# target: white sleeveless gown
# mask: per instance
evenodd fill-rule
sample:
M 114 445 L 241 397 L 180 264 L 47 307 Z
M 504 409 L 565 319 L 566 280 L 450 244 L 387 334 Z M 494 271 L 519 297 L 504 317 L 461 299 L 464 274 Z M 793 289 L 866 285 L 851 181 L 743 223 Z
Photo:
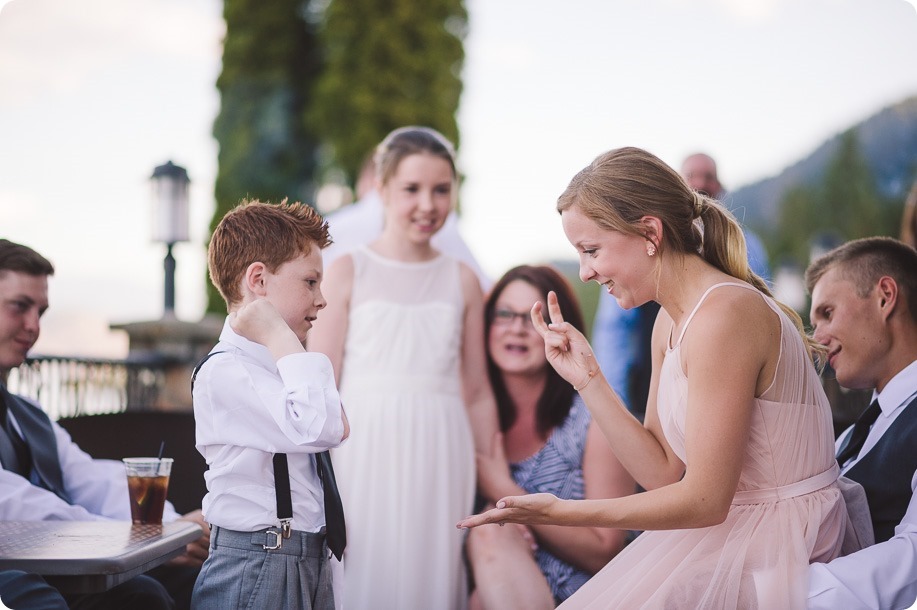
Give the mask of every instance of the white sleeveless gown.
M 405 263 L 384 258 L 365 247 L 353 252 L 355 275 L 339 391 L 353 431 L 348 441 L 332 453 L 344 505 L 349 540 L 344 559 L 344 609 L 357 610 L 372 608 L 410 610 L 466 608 L 468 592 L 462 555 L 463 534 L 454 524 L 472 511 L 475 485 L 474 448 L 460 381 L 460 361 L 464 308 L 459 263 L 445 255 L 423 263 Z

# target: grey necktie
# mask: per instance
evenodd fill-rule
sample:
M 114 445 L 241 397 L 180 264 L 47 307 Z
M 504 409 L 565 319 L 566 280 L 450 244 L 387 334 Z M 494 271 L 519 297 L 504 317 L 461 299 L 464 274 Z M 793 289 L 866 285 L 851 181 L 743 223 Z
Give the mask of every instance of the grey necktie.
M 2 460 L 3 468 L 29 478 L 31 470 L 31 457 L 27 446 L 11 421 L 5 397 L 6 392 L 0 392 L 0 460 Z

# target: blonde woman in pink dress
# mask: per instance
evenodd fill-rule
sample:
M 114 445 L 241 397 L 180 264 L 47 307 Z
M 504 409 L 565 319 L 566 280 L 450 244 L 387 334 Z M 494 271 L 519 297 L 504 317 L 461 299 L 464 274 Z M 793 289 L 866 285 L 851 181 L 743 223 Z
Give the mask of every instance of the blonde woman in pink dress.
M 827 561 L 838 555 L 848 516 L 838 487 L 830 409 L 811 359 L 814 346 L 803 334 L 799 316 L 773 299 L 763 281 L 749 270 L 741 227 L 719 203 L 690 189 L 676 171 L 642 149 L 624 148 L 605 153 L 575 176 L 557 203 L 566 236 L 579 252 L 581 280 L 596 280 L 626 309 L 654 300 L 662 306 L 653 332 L 653 374 L 644 425 L 633 417 L 605 380 L 583 335 L 565 321 L 555 298 L 548 298 L 549 326 L 536 305 L 531 317 L 544 338 L 549 362 L 580 393 L 619 459 L 647 492 L 622 498 L 595 500 L 561 500 L 547 493 L 503 498 L 492 511 L 460 521 L 460 528 L 501 521 L 647 530 L 563 604 L 562 608 L 802 608 L 805 600 L 806 568 L 811 561 Z

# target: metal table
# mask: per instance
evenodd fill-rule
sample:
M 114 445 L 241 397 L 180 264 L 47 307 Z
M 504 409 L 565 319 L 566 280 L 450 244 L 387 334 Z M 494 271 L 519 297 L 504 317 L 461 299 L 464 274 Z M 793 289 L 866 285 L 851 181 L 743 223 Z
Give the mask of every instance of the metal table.
M 177 521 L 160 525 L 134 525 L 128 522 L 42 521 L 38 522 L 0 522 L 0 569 L 16 569 L 41 575 L 64 594 L 93 593 L 105 591 L 137 575 L 147 571 L 181 554 L 187 544 L 203 535 L 198 524 L 186 521 Z

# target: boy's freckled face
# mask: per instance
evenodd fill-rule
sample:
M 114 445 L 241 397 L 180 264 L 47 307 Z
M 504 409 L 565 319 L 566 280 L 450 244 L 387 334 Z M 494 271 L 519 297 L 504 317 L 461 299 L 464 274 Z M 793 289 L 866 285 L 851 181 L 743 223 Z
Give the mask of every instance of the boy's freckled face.
M 326 306 L 320 287 L 323 271 L 323 263 L 320 249 L 313 245 L 309 253 L 301 255 L 284 263 L 273 273 L 265 272 L 265 297 L 275 308 L 287 324 L 295 333 L 300 341 L 304 341 L 319 311 Z

